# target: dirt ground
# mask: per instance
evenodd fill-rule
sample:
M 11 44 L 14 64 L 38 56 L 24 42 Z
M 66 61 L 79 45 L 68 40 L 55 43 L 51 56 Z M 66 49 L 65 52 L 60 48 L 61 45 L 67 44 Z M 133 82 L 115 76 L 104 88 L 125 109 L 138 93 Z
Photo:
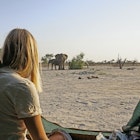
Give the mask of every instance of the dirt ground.
M 121 69 L 117 67 L 109 66 L 94 66 L 80 70 L 49 70 L 45 67 L 43 67 L 42 72 L 43 89 L 45 90 L 40 95 L 40 100 L 43 113 L 43 116 L 50 121 L 55 122 L 65 127 L 82 129 L 95 130 L 112 130 L 117 129 L 126 124 L 130 118 L 136 105 L 140 99 L 140 66 L 123 67 L 125 68 Z

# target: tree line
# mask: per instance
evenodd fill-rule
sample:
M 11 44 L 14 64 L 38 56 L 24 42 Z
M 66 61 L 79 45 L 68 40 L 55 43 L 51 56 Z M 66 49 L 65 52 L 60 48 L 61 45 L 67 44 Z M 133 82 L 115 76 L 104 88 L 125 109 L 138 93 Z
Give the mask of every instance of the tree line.
M 102 65 L 108 65 L 117 66 L 121 69 L 122 69 L 124 65 L 129 65 L 133 66 L 135 65 L 139 65 L 139 63 L 136 59 L 134 60 L 128 60 L 127 58 L 123 59 L 118 55 L 118 57 L 115 61 L 115 59 L 111 59 L 110 61 L 105 60 L 100 62 L 96 62 L 92 60 L 87 60 L 85 61 L 83 60 L 85 55 L 82 51 L 81 53 L 72 58 L 73 59 L 66 62 L 66 63 L 69 67 L 69 69 L 82 69 L 84 66 L 89 67 L 87 66 Z M 41 60 L 43 64 L 47 64 L 49 60 L 53 58 L 55 56 L 52 54 L 47 54 L 41 58 Z

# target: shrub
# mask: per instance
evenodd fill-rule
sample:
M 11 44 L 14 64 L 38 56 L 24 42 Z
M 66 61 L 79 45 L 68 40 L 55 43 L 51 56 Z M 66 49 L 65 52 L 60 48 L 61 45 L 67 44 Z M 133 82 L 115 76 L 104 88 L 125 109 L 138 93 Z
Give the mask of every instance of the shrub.
M 71 62 L 69 64 L 69 69 L 82 69 L 84 65 L 84 61 L 82 61 L 83 57 L 84 57 L 84 53 L 80 53 L 80 54 L 73 58 Z

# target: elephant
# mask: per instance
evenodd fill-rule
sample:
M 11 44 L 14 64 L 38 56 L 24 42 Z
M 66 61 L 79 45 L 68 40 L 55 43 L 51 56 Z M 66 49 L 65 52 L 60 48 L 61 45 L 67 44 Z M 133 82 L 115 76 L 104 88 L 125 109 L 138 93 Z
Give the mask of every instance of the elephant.
M 56 53 L 55 58 L 59 67 L 59 70 L 64 70 L 65 69 L 64 66 L 65 62 L 68 57 L 68 55 L 66 54 L 64 54 L 60 53 L 62 54 L 57 54 Z
M 56 69 L 57 64 L 59 67 L 59 64 L 57 60 L 55 59 L 50 59 L 48 62 L 48 69 L 49 67 L 50 62 L 51 64 L 51 68 L 53 71 L 53 66 L 55 66 L 55 71 Z

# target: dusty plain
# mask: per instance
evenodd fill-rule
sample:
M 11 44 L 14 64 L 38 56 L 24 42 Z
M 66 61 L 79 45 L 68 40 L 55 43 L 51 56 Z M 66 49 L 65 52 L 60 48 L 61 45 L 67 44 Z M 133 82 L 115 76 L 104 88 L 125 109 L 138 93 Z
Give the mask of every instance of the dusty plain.
M 81 129 L 88 130 L 100 130 L 98 131 L 107 130 L 111 131 L 117 129 L 126 124 L 130 118 L 136 105 L 140 99 L 140 66 L 126 66 L 122 68 L 124 69 L 119 69 L 119 67 L 109 66 L 92 66 L 92 67 L 81 69 L 83 70 L 51 70 L 43 66 L 41 75 L 42 79 L 43 87 L 44 92 L 40 94 L 40 101 L 44 117 L 50 121 L 57 123 L 64 127 Z

